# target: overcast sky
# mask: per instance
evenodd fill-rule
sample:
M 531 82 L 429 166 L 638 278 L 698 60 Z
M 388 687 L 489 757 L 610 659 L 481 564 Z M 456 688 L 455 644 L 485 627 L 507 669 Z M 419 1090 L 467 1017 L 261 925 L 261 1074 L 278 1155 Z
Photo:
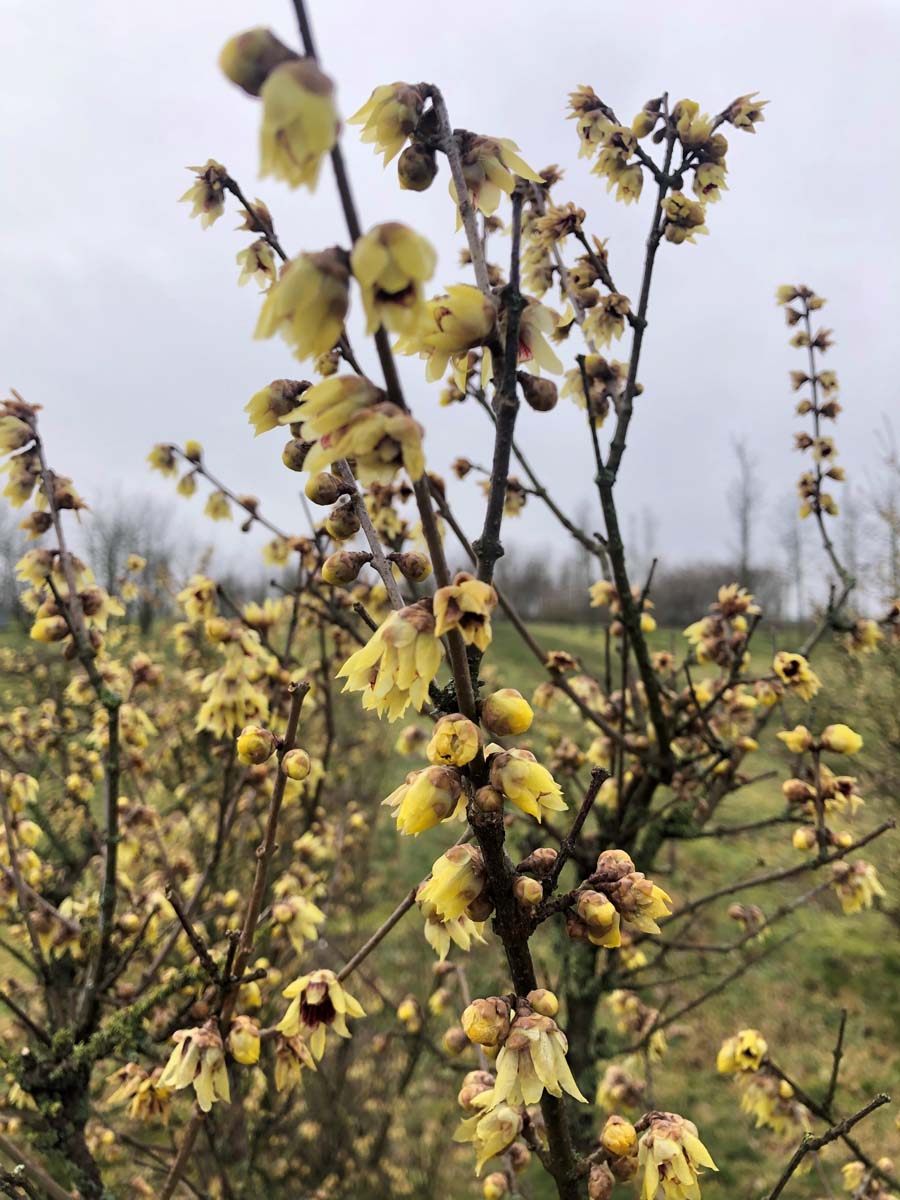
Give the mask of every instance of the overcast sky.
M 609 238 L 611 263 L 618 286 L 636 301 L 651 198 L 627 209 L 615 203 L 578 155 L 573 123 L 564 119 L 567 91 L 588 83 L 626 119 L 665 88 L 714 113 L 740 93 L 757 90 L 771 102 L 756 137 L 729 129 L 729 192 L 709 213 L 710 238 L 661 250 L 640 377 L 643 383 L 620 486 L 620 503 L 634 524 L 645 507 L 657 512 L 654 550 L 665 559 L 719 557 L 732 536 L 726 498 L 734 467 L 732 440 L 742 437 L 756 457 L 766 510 L 757 535 L 758 554 L 768 554 L 801 461 L 789 448 L 797 423 L 785 373 L 799 363 L 772 295 L 780 282 L 806 282 L 830 299 L 823 316 L 838 341 L 829 358 L 842 383 L 838 446 L 851 479 L 864 488 L 884 446 L 883 419 L 896 409 L 897 239 L 897 66 L 900 36 L 899 0 L 759 0 L 753 5 L 697 0 L 687 7 L 657 0 L 622 6 L 596 0 L 561 8 L 534 0 L 379 0 L 311 1 L 320 50 L 347 116 L 382 82 L 430 80 L 442 85 L 455 125 L 514 139 L 535 169 L 556 161 L 567 169 L 555 196 L 584 206 L 590 231 Z M 253 24 L 267 24 L 292 45 L 297 41 L 289 0 L 157 0 L 152 4 L 97 0 L 78 5 L 0 0 L 5 35 L 0 239 L 4 269 L 0 339 L 1 380 L 45 408 L 43 424 L 55 466 L 72 476 L 89 501 L 111 490 L 170 497 L 173 487 L 145 469 L 145 455 L 153 442 L 199 438 L 211 467 L 236 489 L 257 494 L 273 517 L 302 533 L 295 477 L 280 466 L 280 434 L 254 439 L 242 409 L 249 395 L 273 378 L 304 374 L 282 343 L 250 340 L 260 301 L 253 288 L 237 289 L 235 255 L 246 242 L 231 211 L 206 233 L 175 200 L 191 182 L 185 166 L 216 157 L 253 194 L 268 201 L 288 252 L 329 246 L 345 236 L 328 171 L 315 195 L 256 179 L 259 106 L 222 79 L 215 62 L 225 38 Z M 344 141 L 365 225 L 397 218 L 428 234 L 441 252 L 436 285 L 461 280 L 445 164 L 428 194 L 404 193 L 351 126 Z M 522 412 L 520 436 L 568 511 L 594 504 L 584 415 L 565 400 L 552 414 Z M 441 410 L 417 360 L 407 360 L 402 371 L 414 413 L 426 427 L 429 464 L 441 472 L 457 454 L 488 458 L 484 416 L 469 406 Z M 518 544 L 552 545 L 556 527 L 532 500 L 507 537 Z M 472 530 L 481 497 L 473 483 L 451 482 L 451 498 Z

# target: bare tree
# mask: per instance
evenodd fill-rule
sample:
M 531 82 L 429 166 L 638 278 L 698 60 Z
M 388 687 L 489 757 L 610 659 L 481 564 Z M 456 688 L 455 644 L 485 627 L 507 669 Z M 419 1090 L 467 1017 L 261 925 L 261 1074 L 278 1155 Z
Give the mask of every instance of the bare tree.
M 754 517 L 758 502 L 758 496 L 755 484 L 756 463 L 744 440 L 734 439 L 733 446 L 738 468 L 738 473 L 729 490 L 729 507 L 735 520 L 737 539 L 737 572 L 739 582 L 748 587 L 752 585 L 751 548 Z

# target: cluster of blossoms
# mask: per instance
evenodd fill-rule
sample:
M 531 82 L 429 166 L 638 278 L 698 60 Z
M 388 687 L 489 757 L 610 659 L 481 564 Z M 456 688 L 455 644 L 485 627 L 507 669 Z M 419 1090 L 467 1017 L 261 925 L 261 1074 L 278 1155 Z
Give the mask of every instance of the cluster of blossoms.
M 808 366 L 806 371 L 798 370 L 791 372 L 792 389 L 797 393 L 808 386 L 810 392 L 797 401 L 796 410 L 798 415 L 812 417 L 812 433 L 795 434 L 795 448 L 812 455 L 813 469 L 803 472 L 798 482 L 798 491 L 801 501 L 800 516 L 806 518 L 812 513 L 821 521 L 824 515 L 837 516 L 838 506 L 832 495 L 824 489 L 828 481 L 839 482 L 845 480 L 845 472 L 836 462 L 837 452 L 833 439 L 822 432 L 822 421 L 835 421 L 842 408 L 837 397 L 838 381 L 834 371 L 819 369 L 816 356 L 826 352 L 833 344 L 830 330 L 823 328 L 813 331 L 810 314 L 822 308 L 826 301 L 806 286 L 782 285 L 776 292 L 777 303 L 783 306 L 789 327 L 797 329 L 790 341 L 791 346 L 807 350 Z
M 733 1076 L 741 1094 L 741 1109 L 754 1118 L 756 1128 L 767 1128 L 786 1141 L 795 1140 L 810 1131 L 809 1112 L 796 1100 L 793 1088 L 768 1065 L 768 1044 L 760 1032 L 754 1029 L 744 1029 L 723 1043 L 717 1055 L 717 1069 L 719 1073 Z

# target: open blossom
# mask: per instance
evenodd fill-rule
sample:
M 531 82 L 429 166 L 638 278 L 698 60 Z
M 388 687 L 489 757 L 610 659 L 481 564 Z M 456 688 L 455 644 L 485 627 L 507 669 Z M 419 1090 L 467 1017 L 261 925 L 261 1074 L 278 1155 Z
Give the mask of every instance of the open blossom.
M 435 911 L 442 919 L 449 920 L 461 917 L 473 902 L 481 897 L 485 884 L 485 872 L 480 850 L 468 844 L 461 844 L 450 849 L 433 863 L 431 878 L 422 885 L 419 891 L 420 901 L 434 906 Z
M 302 1072 L 305 1069 L 317 1070 L 316 1061 L 305 1039 L 299 1035 L 288 1037 L 279 1034 L 275 1043 L 275 1066 L 274 1079 L 276 1090 L 280 1092 L 297 1085 L 301 1082 Z
M 319 252 L 303 252 L 283 265 L 280 275 L 267 292 L 253 336 L 260 339 L 270 338 L 279 332 L 300 360 L 328 353 L 341 337 L 349 305 L 349 265 L 346 252 L 336 247 Z
M 383 398 L 383 393 L 364 377 L 338 375 L 324 379 L 304 392 L 299 408 L 282 419 L 282 423 L 301 421 L 301 438 L 313 443 L 304 461 L 304 469 L 313 475 L 328 468 L 336 459 L 349 458 L 355 459 L 358 476 L 363 483 L 390 483 L 402 465 L 415 483 L 424 472 L 421 426 L 406 412 Z
M 840 901 L 843 912 L 847 915 L 852 915 L 872 907 L 876 898 L 884 898 L 886 893 L 878 878 L 877 871 L 874 865 L 861 859 L 849 864 L 844 860 L 832 864 L 832 885 Z
M 310 1049 L 315 1059 L 320 1060 L 324 1052 L 327 1027 L 331 1027 L 341 1037 L 348 1038 L 350 1033 L 346 1023 L 347 1018 L 359 1018 L 365 1015 L 361 1005 L 343 987 L 332 970 L 320 969 L 300 977 L 285 988 L 282 995 L 292 1001 L 277 1028 L 288 1040 L 302 1034 L 308 1037 Z
M 311 58 L 285 61 L 270 72 L 259 91 L 264 104 L 260 138 L 260 175 L 281 179 L 293 187 L 305 186 L 315 190 L 324 156 L 336 145 L 339 121 L 334 98 L 334 85 Z
M 383 153 L 385 167 L 398 154 L 407 138 L 415 129 L 422 112 L 423 100 L 419 89 L 403 82 L 396 82 L 375 88 L 367 102 L 348 119 L 348 123 L 362 125 L 361 140 L 365 143 L 373 144 L 377 153 Z
M 477 754 L 481 744 L 481 737 L 477 726 L 462 714 L 456 713 L 442 716 L 435 726 L 434 733 L 426 749 L 426 755 L 431 763 L 461 767 L 470 762 Z
M 434 596 L 434 612 L 437 636 L 441 637 L 451 630 L 458 629 L 467 645 L 474 645 L 484 653 L 491 641 L 491 615 L 498 602 L 496 591 L 491 585 L 476 579 L 466 572 L 460 572 L 454 578 L 453 583 L 437 590 Z
M 744 1029 L 734 1036 L 723 1041 L 717 1056 L 717 1072 L 724 1074 L 758 1070 L 768 1051 L 767 1043 L 757 1029 Z
M 537 762 L 529 751 L 516 749 L 495 754 L 490 759 L 491 785 L 524 812 L 541 822 L 546 814 L 566 810 L 567 806 L 562 797 L 562 790 L 547 769 Z
M 821 681 L 811 668 L 806 658 L 799 654 L 779 650 L 773 661 L 773 670 L 780 680 L 801 699 L 807 701 L 813 698 L 821 686 Z
M 426 940 L 442 962 L 446 959 L 451 943 L 466 953 L 470 950 L 473 940 L 484 944 L 483 928 L 485 924 L 481 921 L 474 921 L 464 911 L 459 917 L 447 918 L 441 916 L 433 903 L 423 897 L 422 890 L 426 885 L 422 884 L 417 891 L 416 902 L 425 921 L 424 932 Z
M 275 281 L 277 273 L 276 262 L 273 249 L 265 238 L 260 238 L 238 253 L 236 259 L 241 271 L 237 285 L 243 287 L 253 279 L 259 287 L 264 288 Z
M 468 134 L 463 139 L 461 159 L 462 170 L 470 203 L 488 217 L 497 210 L 502 194 L 511 195 L 515 187 L 516 177 L 540 183 L 541 179 L 518 154 L 518 146 L 512 140 L 504 138 L 496 139 Z M 448 187 L 454 200 L 458 201 L 456 186 L 452 178 Z M 457 215 L 457 229 L 461 226 L 461 215 Z
M 696 235 L 709 233 L 705 223 L 705 207 L 700 201 L 690 199 L 681 192 L 674 192 L 663 201 L 663 210 L 666 216 L 665 235 L 667 240 L 675 244 L 680 244 L 686 241 L 693 243 Z
M 564 1091 L 579 1101 L 588 1102 L 579 1090 L 566 1059 L 567 1040 L 554 1019 L 532 1011 L 526 1006 L 516 1017 L 496 1059 L 496 1080 L 493 1092 L 493 1103 L 522 1104 L 530 1105 L 538 1103 L 545 1090 L 550 1094 L 559 1097 Z
M 397 341 L 396 349 L 401 353 L 409 355 L 416 354 L 427 361 L 426 378 L 430 382 L 443 378 L 449 362 L 453 364 L 458 387 L 464 390 L 469 351 L 482 345 L 494 333 L 497 323 L 497 311 L 493 302 L 476 287 L 465 284 L 449 286 L 446 293 L 426 301 L 425 315 L 419 328 L 409 331 Z
M 435 622 L 430 600 L 424 600 L 391 613 L 364 646 L 351 655 L 338 672 L 338 678 L 347 678 L 343 691 L 363 692 L 363 708 L 375 710 L 380 716 L 386 712 L 391 722 L 401 717 L 410 703 L 420 712 L 428 698 L 428 690 L 439 669 L 443 655 L 443 648 L 435 632 Z
M 388 222 L 376 226 L 356 241 L 351 252 L 351 262 L 353 273 L 360 285 L 367 318 L 367 333 L 372 333 L 381 325 L 394 332 L 401 334 L 415 331 L 427 315 L 421 287 L 434 273 L 437 257 L 431 243 L 400 222 Z
M 465 1118 L 454 1132 L 453 1139 L 457 1142 L 472 1142 L 476 1156 L 476 1174 L 480 1176 L 485 1164 L 489 1159 L 506 1151 L 517 1138 L 523 1127 L 522 1111 L 507 1104 L 499 1104 L 487 1111 L 476 1108 L 475 1115 Z
M 224 213 L 225 183 L 229 178 L 224 166 L 210 158 L 204 166 L 196 166 L 187 168 L 196 173 L 196 179 L 193 185 L 181 196 L 180 201 L 192 204 L 191 217 L 200 217 L 202 228 L 207 228 Z
M 698 1178 L 701 1168 L 717 1170 L 714 1161 L 698 1136 L 696 1125 L 675 1113 L 652 1113 L 649 1126 L 639 1143 L 639 1165 L 643 1172 L 641 1200 L 699 1200 L 700 1193 Z
M 398 831 L 405 834 L 416 835 L 433 827 L 455 814 L 462 795 L 462 785 L 459 773 L 455 768 L 447 766 L 431 766 L 422 770 L 409 773 L 404 784 L 393 791 L 382 803 L 395 810 L 396 823 Z
M 208 1112 L 216 1100 L 230 1101 L 230 1090 L 222 1040 L 216 1020 L 212 1019 L 201 1027 L 176 1031 L 173 1036 L 176 1045 L 159 1079 L 159 1086 L 176 1090 L 190 1086 L 194 1087 L 198 1105 L 203 1112 Z

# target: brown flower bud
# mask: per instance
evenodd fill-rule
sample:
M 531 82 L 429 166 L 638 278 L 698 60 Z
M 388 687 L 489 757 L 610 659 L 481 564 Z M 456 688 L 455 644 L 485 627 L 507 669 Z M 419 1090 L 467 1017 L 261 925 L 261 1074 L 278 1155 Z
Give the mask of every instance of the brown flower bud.
M 601 1145 L 610 1153 L 618 1157 L 629 1156 L 633 1154 L 637 1146 L 637 1134 L 634 1126 L 624 1118 L 616 1114 L 612 1114 L 608 1117 L 600 1136 Z
M 398 178 L 401 188 L 420 192 L 429 189 L 439 171 L 435 152 L 419 142 L 412 142 L 403 151 L 398 161 Z
M 522 388 L 523 396 L 530 407 L 536 411 L 543 412 L 550 411 L 556 406 L 558 399 L 557 385 L 548 377 L 536 376 L 524 371 L 519 371 L 516 376 Z
M 559 853 L 553 847 L 539 847 L 517 865 L 517 870 L 521 872 L 530 872 L 542 877 L 549 874 L 553 869 Z
M 226 77 L 250 95 L 258 96 L 263 83 L 274 68 L 284 62 L 297 58 L 296 54 L 281 42 L 269 29 L 255 28 L 230 39 L 220 53 L 219 64 Z
M 482 812 L 503 812 L 504 799 L 502 794 L 490 785 L 485 785 L 477 790 L 474 797 L 475 806 Z
M 501 997 L 494 997 L 473 1000 L 462 1013 L 461 1024 L 470 1042 L 487 1047 L 503 1045 L 510 1031 L 510 1003 Z
M 636 1154 L 633 1156 L 615 1157 L 609 1162 L 609 1167 L 616 1180 L 620 1182 L 627 1182 L 634 1178 L 638 1170 L 638 1158 Z
M 597 860 L 596 875 L 604 881 L 616 881 L 635 871 L 635 866 L 631 858 L 624 850 L 610 849 L 601 853 Z
M 312 444 L 296 437 L 285 444 L 282 454 L 282 463 L 290 470 L 298 472 L 302 470 L 304 462 Z
M 525 998 L 527 1002 L 534 1011 L 551 1018 L 555 1017 L 559 1010 L 559 1002 L 555 994 L 546 988 L 538 988 L 529 992 Z
M 315 504 L 325 506 L 333 505 L 346 490 L 343 480 L 327 472 L 320 472 L 308 480 L 304 489 L 306 497 Z
M 353 537 L 359 532 L 361 525 L 359 518 L 354 510 L 352 504 L 337 504 L 325 522 L 325 529 L 334 540 L 339 542 L 348 540 Z
M 322 567 L 322 578 L 325 583 L 335 586 L 345 585 L 354 581 L 358 577 L 360 570 L 372 560 L 372 555 L 367 552 L 357 552 L 342 550 L 334 553 L 325 560 Z
M 431 562 L 427 555 L 420 552 L 410 551 L 401 553 L 395 553 L 388 555 L 388 559 L 397 566 L 404 578 L 415 583 L 422 582 L 430 576 L 432 572 Z
M 607 1166 L 603 1163 L 596 1163 L 592 1165 L 588 1179 L 588 1192 L 589 1200 L 608 1200 L 612 1196 L 615 1183 L 615 1178 Z
M 518 876 L 514 882 L 512 890 L 519 904 L 526 908 L 536 907 L 543 899 L 543 888 L 538 881 L 527 876 Z

